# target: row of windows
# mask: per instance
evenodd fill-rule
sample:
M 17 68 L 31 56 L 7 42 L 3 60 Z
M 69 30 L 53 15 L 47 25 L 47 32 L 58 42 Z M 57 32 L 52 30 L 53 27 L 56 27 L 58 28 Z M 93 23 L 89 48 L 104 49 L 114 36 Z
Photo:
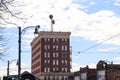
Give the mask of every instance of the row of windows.
M 59 60 L 53 60 L 53 63 L 51 64 L 55 65 L 59 65 Z M 67 60 L 63 60 L 61 61 L 62 65 L 67 65 L 68 61 Z M 50 60 L 44 60 L 44 64 L 46 65 L 50 65 Z
M 69 49 L 67 45 L 62 45 L 61 48 L 63 50 L 68 50 Z M 44 45 L 44 50 L 50 50 L 50 48 L 51 50 L 50 45 Z M 57 45 L 53 45 L 53 50 L 58 50 L 59 48 L 59 46 Z
M 32 50 L 34 50 L 40 43 L 40 41 L 37 42 L 37 44 L 36 42 L 34 46 L 32 46 Z M 49 38 L 44 38 L 44 42 L 50 42 L 52 40 Z M 54 43 L 59 42 L 60 39 L 56 38 L 53 38 L 53 41 Z M 66 43 L 66 41 L 67 43 L 69 39 L 65 38 L 62 38 L 61 41 Z M 48 47 L 44 48 L 46 49 L 50 49 L 49 45 Z M 56 48 L 55 47 L 55 49 L 56 49 Z
M 52 55 L 53 58 L 58 58 L 60 56 L 58 52 L 54 52 Z M 49 52 L 45 52 L 44 54 L 44 58 L 50 58 L 51 54 Z M 62 58 L 67 58 L 68 56 L 68 54 L 66 53 L 61 53 Z
M 53 67 L 52 71 L 55 72 L 59 72 L 59 68 L 57 67 Z M 68 72 L 68 69 L 66 67 L 62 67 L 61 71 L 64 72 Z M 50 72 L 50 67 L 45 67 L 44 70 L 44 72 Z
M 49 38 L 44 38 L 44 42 L 50 42 L 52 40 Z M 57 38 L 53 38 L 53 42 L 55 43 L 59 42 L 59 39 Z M 68 39 L 66 38 L 62 38 L 61 41 L 64 42 L 68 42 Z

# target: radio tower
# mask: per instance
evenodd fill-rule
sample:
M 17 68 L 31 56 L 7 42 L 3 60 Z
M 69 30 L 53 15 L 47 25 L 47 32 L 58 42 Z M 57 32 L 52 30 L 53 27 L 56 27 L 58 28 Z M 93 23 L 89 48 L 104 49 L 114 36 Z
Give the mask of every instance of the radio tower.
M 49 17 L 51 20 L 51 32 L 53 32 L 53 25 L 55 24 L 55 20 L 53 20 L 53 15 L 49 15 Z

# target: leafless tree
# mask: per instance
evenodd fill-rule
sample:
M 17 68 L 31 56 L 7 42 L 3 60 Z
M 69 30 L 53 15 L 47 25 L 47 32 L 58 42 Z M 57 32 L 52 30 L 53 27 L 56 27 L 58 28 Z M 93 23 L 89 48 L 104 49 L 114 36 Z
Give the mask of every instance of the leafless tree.
M 6 45 L 6 41 L 3 34 L 3 28 L 0 28 L 0 58 L 1 60 L 2 58 L 1 57 L 5 55 L 2 54 L 6 51 L 4 51 L 7 46 Z
M 17 16 L 23 12 L 20 12 L 20 10 L 17 10 L 16 7 L 18 7 L 22 4 L 18 5 L 17 2 L 20 3 L 18 1 L 14 0 L 0 0 L 0 25 L 12 24 L 11 23 L 11 22 L 10 18 L 22 19 L 24 18 L 19 18 L 21 17 Z
M 7 46 L 6 38 L 5 40 L 4 34 L 1 34 L 4 32 L 1 32 L 5 29 L 2 27 L 4 27 L 8 24 L 12 24 L 15 22 L 11 22 L 11 18 L 22 19 L 24 18 L 20 18 L 18 15 L 22 13 L 20 11 L 15 9 L 15 8 L 21 6 L 17 4 L 19 3 L 19 2 L 15 0 L 0 0 L 0 59 L 1 59 L 4 52 L 5 51 L 7 50 L 5 50 Z

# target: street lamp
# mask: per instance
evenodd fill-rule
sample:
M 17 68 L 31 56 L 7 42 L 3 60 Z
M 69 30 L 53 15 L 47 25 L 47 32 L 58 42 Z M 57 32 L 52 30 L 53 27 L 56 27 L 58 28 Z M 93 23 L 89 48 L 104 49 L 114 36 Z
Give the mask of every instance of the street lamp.
M 19 45 L 18 50 L 18 80 L 20 80 L 21 68 L 21 36 L 23 32 L 25 32 L 26 29 L 35 27 L 35 32 L 34 33 L 35 35 L 39 33 L 38 30 L 40 27 L 39 25 L 35 26 L 29 26 L 25 28 L 22 30 L 21 31 L 21 27 L 18 27 L 18 47 Z
M 12 61 L 17 61 L 16 58 L 15 60 L 14 60 L 9 61 L 8 59 L 8 64 L 7 73 L 7 77 L 9 77 L 9 67 L 10 63 L 14 62 Z

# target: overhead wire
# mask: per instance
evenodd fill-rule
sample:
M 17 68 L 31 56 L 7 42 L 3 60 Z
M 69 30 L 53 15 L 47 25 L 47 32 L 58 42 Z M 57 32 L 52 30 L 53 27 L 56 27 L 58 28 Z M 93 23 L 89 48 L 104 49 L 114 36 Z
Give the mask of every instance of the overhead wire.
M 94 45 L 83 50 L 78 52 L 76 55 L 76 56 L 80 54 L 81 53 L 83 53 L 90 49 L 91 49 L 99 45 L 103 44 L 103 43 L 112 39 L 119 36 L 120 34 L 120 33 L 118 34 L 117 34 L 111 37 L 100 42 Z

